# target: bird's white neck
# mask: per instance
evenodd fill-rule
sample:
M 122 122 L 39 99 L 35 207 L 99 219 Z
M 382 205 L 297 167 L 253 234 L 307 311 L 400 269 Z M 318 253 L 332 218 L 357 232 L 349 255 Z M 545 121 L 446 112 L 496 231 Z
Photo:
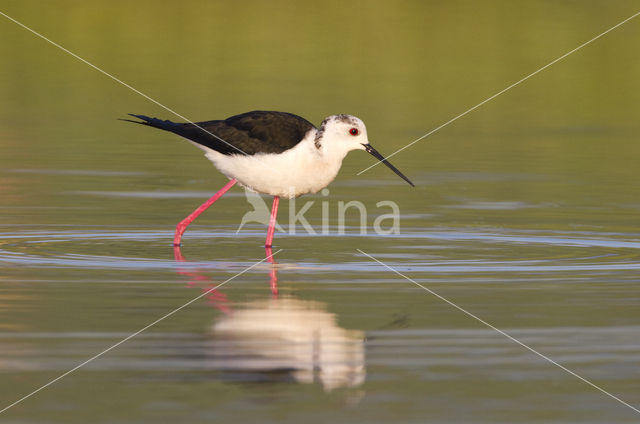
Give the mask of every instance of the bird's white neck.
M 303 164 L 304 172 L 309 178 L 301 177 L 298 181 L 306 187 L 300 187 L 301 191 L 314 193 L 322 189 L 335 179 L 340 169 L 343 160 L 348 152 L 340 149 L 335 149 L 323 142 L 321 133 L 319 138 L 316 129 L 310 131 L 294 150 L 298 150 L 297 154 L 298 158 L 299 164 Z M 308 184 L 302 183 L 308 179 Z

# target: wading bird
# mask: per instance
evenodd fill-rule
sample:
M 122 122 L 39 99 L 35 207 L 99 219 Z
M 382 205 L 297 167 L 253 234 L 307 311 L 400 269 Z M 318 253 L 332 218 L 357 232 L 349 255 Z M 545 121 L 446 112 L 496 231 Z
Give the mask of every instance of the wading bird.
M 327 117 L 318 128 L 302 117 L 290 113 L 273 111 L 252 111 L 224 119 L 192 123 L 177 123 L 141 115 L 129 114 L 142 121 L 124 120 L 172 132 L 187 139 L 198 147 L 205 151 L 205 155 L 230 181 L 212 197 L 178 224 L 174 236 L 174 246 L 180 246 L 182 236 L 188 225 L 232 187 L 237 182 L 253 191 L 274 196 L 265 247 L 271 248 L 280 197 L 293 198 L 305 194 L 318 192 L 334 180 L 347 153 L 352 150 L 365 150 L 383 163 L 412 186 L 415 185 L 369 144 L 366 128 L 362 120 L 354 116 L 342 114 Z

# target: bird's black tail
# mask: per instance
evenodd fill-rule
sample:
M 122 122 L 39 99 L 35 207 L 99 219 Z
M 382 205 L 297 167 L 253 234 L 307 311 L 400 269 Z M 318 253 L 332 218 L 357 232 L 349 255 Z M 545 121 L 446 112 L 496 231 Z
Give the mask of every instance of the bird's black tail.
M 175 132 L 179 125 L 178 124 L 168 120 L 162 120 L 155 118 L 151 118 L 144 115 L 128 114 L 129 115 L 137 118 L 143 121 L 143 122 L 120 118 L 120 120 L 139 124 L 149 126 L 156 128 L 173 132 Z

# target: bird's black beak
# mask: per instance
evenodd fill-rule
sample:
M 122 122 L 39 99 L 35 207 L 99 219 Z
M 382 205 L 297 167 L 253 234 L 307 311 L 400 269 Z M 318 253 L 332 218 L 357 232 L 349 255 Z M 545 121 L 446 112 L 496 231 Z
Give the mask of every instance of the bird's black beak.
M 396 168 L 389 162 L 376 150 L 369 144 L 363 144 L 365 150 L 377 159 L 382 162 L 388 167 L 395 173 L 412 186 L 415 187 L 415 185 L 404 175 Z

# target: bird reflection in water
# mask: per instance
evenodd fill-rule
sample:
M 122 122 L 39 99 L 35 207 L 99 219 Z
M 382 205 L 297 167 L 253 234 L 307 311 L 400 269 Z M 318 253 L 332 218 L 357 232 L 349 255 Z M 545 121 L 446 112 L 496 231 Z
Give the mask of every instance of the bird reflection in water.
M 364 332 L 357 330 L 348 330 L 338 326 L 336 315 L 326 310 L 326 304 L 315 301 L 306 301 L 278 294 L 277 279 L 277 265 L 270 259 L 270 298 L 233 305 L 226 295 L 215 289 L 211 279 L 195 270 L 178 269 L 178 273 L 190 278 L 188 285 L 211 291 L 207 296 L 210 305 L 223 312 L 210 328 L 211 342 L 206 344 L 209 350 L 206 354 L 207 367 L 221 371 L 224 379 L 236 382 L 276 382 L 319 383 L 326 392 L 339 388 L 354 388 L 362 384 L 366 377 L 364 346 Z M 185 262 L 178 245 L 174 249 L 176 262 Z M 364 394 L 359 392 L 349 400 L 356 401 Z M 271 256 L 270 248 L 267 248 L 267 258 Z
M 205 297 L 210 305 L 227 314 L 231 313 L 230 302 L 227 296 L 215 288 L 216 286 L 210 278 L 196 270 L 183 269 L 177 268 L 177 274 L 189 277 L 189 281 L 186 284 L 187 287 L 199 287 L 203 292 L 207 292 Z M 174 258 L 176 262 L 187 262 L 182 254 L 179 246 L 174 246 Z

